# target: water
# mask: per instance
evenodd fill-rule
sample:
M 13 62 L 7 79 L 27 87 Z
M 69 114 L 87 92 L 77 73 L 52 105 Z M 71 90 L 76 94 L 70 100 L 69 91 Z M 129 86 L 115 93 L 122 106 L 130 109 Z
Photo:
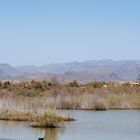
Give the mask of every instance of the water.
M 85 111 L 71 111 L 71 113 L 77 120 L 78 121 L 67 123 L 65 130 L 64 128 L 52 129 L 42 129 L 30 128 L 28 123 L 19 122 L 17 123 L 9 121 L 0 121 L 0 138 L 9 138 L 25 140 L 36 140 L 40 137 L 44 137 L 47 140 L 83 140 L 87 139 L 98 140 L 140 140 L 140 111 L 138 110 L 130 110 L 126 111 L 122 110 L 124 111 L 107 111 L 103 112 Z

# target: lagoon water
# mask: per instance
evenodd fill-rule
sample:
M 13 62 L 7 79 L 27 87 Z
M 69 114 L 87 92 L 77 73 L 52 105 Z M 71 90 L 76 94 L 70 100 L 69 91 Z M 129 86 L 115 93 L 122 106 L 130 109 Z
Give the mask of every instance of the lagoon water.
M 140 110 L 122 110 L 116 111 L 118 110 L 110 111 L 101 111 L 97 112 L 93 111 L 71 111 L 72 116 L 78 120 L 67 124 L 65 128 L 49 129 L 39 129 L 28 127 L 29 125 L 28 123 L 22 122 L 2 121 L 0 121 L 0 138 L 7 138 L 19 140 L 38 140 L 39 137 L 43 137 L 47 140 L 83 140 L 87 139 L 96 140 L 140 140 Z M 62 113 L 67 113 L 67 111 L 66 111 Z

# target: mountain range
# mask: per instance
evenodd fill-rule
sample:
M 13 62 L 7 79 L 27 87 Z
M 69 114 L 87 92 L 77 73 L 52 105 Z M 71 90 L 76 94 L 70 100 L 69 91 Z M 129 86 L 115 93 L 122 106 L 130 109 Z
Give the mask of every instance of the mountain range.
M 135 81 L 140 78 L 140 60 L 123 60 L 119 61 L 107 60 L 101 60 L 97 61 L 93 61 L 77 62 L 76 61 L 69 63 L 62 63 L 48 64 L 43 66 L 39 66 L 29 65 L 23 66 L 13 67 L 8 64 L 0 64 L 0 80 L 34 80 L 49 80 L 53 78 L 53 77 L 57 77 L 60 81 L 64 82 L 69 81 L 76 80 L 80 82 L 101 81 Z

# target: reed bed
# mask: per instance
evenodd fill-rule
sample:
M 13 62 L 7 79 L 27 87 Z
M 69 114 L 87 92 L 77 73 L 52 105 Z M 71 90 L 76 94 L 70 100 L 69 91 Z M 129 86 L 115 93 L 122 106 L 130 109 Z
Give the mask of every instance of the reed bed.
M 41 113 L 46 112 L 52 110 L 57 112 L 57 109 L 69 109 L 97 110 L 120 109 L 140 109 L 140 86 L 138 85 L 132 85 L 128 83 L 121 84 L 111 83 L 98 82 L 83 84 L 79 84 L 74 81 L 73 83 L 61 84 L 57 82 L 40 81 L 32 81 L 30 82 L 12 83 L 8 82 L 0 84 L 0 110 L 8 111 L 21 112 Z
M 51 128 L 60 127 L 64 122 L 65 121 L 71 121 L 74 119 L 69 118 L 65 118 L 61 116 L 58 116 L 58 114 L 51 112 L 47 112 L 39 114 L 38 113 L 26 112 L 21 112 L 5 111 L 0 111 L 0 120 L 16 121 L 23 121 L 32 122 L 31 126 L 34 127 L 46 127 L 44 128 L 48 127 Z

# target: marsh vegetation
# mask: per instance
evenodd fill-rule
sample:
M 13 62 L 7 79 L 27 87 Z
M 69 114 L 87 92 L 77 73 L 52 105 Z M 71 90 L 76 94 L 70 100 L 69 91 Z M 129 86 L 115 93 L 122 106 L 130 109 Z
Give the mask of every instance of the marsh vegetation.
M 54 109 L 75 109 L 96 110 L 119 109 L 139 109 L 140 107 L 140 88 L 139 84 L 137 85 L 133 85 L 129 83 L 118 84 L 114 83 L 97 82 L 82 84 L 80 84 L 76 81 L 71 82 L 69 83 L 61 84 L 56 80 L 52 80 L 51 82 L 47 81 L 38 81 L 22 82 L 16 83 L 7 81 L 3 82 L 0 83 L 0 110 L 12 111 L 29 112 L 43 112 Z
M 64 116 L 60 116 L 58 109 L 62 109 L 71 110 L 73 109 L 78 110 L 97 110 L 120 109 L 140 109 L 140 88 L 139 84 L 133 85 L 129 83 L 119 84 L 114 83 L 96 82 L 88 83 L 84 84 L 80 84 L 76 81 L 71 82 L 62 84 L 57 79 L 53 79 L 50 81 L 39 81 L 21 82 L 17 82 L 4 81 L 0 82 L 0 120 L 9 120 L 24 121 L 37 122 L 32 125 L 38 127 L 53 127 L 58 126 L 61 122 L 61 124 L 65 121 L 70 121 L 75 120 L 68 116 L 69 117 Z

